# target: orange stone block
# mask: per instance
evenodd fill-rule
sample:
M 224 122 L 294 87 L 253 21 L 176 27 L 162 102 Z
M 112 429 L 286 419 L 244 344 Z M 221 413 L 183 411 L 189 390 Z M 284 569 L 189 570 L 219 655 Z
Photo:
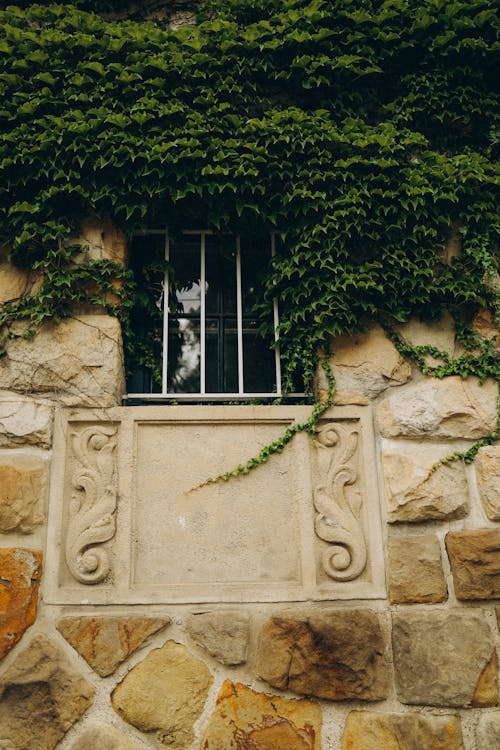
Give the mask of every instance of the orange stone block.
M 38 601 L 38 592 L 42 569 L 42 552 L 21 548 L 0 549 L 0 660 L 15 646 L 29 626 L 35 621 Z

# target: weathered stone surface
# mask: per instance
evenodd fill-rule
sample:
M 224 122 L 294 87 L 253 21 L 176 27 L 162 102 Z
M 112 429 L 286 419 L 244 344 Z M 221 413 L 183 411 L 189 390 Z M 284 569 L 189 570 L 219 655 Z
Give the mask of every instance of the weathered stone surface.
M 243 685 L 225 681 L 218 696 L 216 706 L 200 744 L 200 750 L 227 750 L 231 748 L 245 750 L 321 750 L 321 709 L 316 703 L 306 700 L 294 700 L 258 693 Z
M 415 319 L 411 319 L 407 323 L 396 326 L 397 333 L 407 342 L 413 346 L 432 346 L 441 351 L 446 353 L 451 356 L 456 355 L 456 337 L 454 321 L 450 314 L 445 313 L 439 322 L 428 323 Z
M 80 242 L 83 247 L 87 249 L 88 257 L 93 260 L 111 260 L 117 263 L 125 263 L 127 259 L 127 240 L 125 234 L 108 219 L 100 219 L 96 217 L 89 217 L 82 222 L 81 229 L 81 238 L 76 238 L 75 242 Z
M 447 597 L 447 590 L 442 566 L 441 551 L 438 538 L 434 535 L 410 536 L 406 535 L 388 538 L 388 582 L 390 602 L 394 604 L 423 603 L 434 603 L 444 601 Z
M 39 635 L 31 641 L 30 645 L 21 653 L 13 665 L 5 672 L 0 680 L 0 736 L 10 750 L 52 750 L 71 727 L 84 713 L 93 702 L 94 688 L 74 670 L 62 652 L 45 636 Z
M 472 325 L 473 329 L 483 336 L 488 339 L 495 339 L 495 348 L 500 349 L 500 333 L 498 325 L 496 324 L 492 314 L 489 310 L 483 309 L 478 311 L 474 317 Z
M 35 456 L 18 454 L 9 456 L 0 456 L 0 532 L 4 533 L 13 532 L 29 533 L 44 520 L 43 510 L 46 490 L 48 467 L 47 462 Z
M 382 461 L 389 522 L 417 522 L 431 520 L 447 520 L 464 517 L 469 511 L 469 498 L 468 487 L 463 463 L 459 461 L 443 465 L 431 472 L 432 467 L 437 461 L 453 452 L 451 446 L 431 444 L 427 446 L 402 444 L 395 447 L 384 446 L 382 453 Z
M 0 660 L 15 646 L 29 626 L 33 623 L 36 617 L 38 594 L 42 569 L 42 552 L 21 548 L 5 548 L 0 550 Z
M 104 677 L 113 673 L 119 665 L 124 661 L 146 641 L 149 636 L 170 624 L 170 617 L 159 618 L 135 616 L 125 617 L 100 616 L 92 617 L 84 617 L 64 617 L 58 621 L 57 628 L 65 638 L 80 654 L 99 675 Z
M 451 565 L 456 597 L 461 600 L 500 598 L 500 529 L 480 529 L 471 531 L 449 532 L 446 536 L 446 546 Z
M 0 447 L 15 447 L 23 445 L 35 445 L 42 448 L 50 448 L 52 439 L 53 407 L 33 399 L 13 399 L 11 394 L 2 394 L 0 398 Z
M 46 323 L 33 339 L 15 338 L 7 344 L 7 356 L 0 359 L 0 388 L 23 392 L 56 395 L 59 402 L 65 405 L 110 406 L 119 403 L 124 392 L 123 359 L 120 324 L 117 319 L 104 315 L 85 315 L 78 318 L 65 320 L 60 323 Z
M 341 750 L 464 750 L 460 718 L 456 716 L 437 716 L 429 714 L 424 715 L 416 713 L 399 714 L 383 714 L 353 711 L 348 715 L 342 739 Z
M 328 609 L 310 611 L 303 613 L 287 612 L 271 618 L 262 628 L 259 639 L 257 657 L 257 674 L 274 687 L 289 690 L 296 693 L 334 700 L 356 699 L 361 700 L 380 700 L 387 696 L 388 678 L 385 660 L 385 644 L 377 615 L 372 611 L 361 609 Z
M 496 414 L 497 384 L 491 379 L 481 386 L 476 378 L 471 377 L 463 380 L 459 377 L 449 377 L 442 380 L 427 379 L 398 390 L 385 397 L 377 409 L 377 419 L 379 430 L 384 437 L 412 436 L 421 437 L 431 435 L 438 438 L 465 438 L 476 439 L 490 433 L 495 428 Z
M 404 360 L 379 326 L 374 326 L 368 333 L 348 336 L 340 336 L 332 340 L 331 349 L 333 356 L 330 362 L 336 381 L 338 389 L 342 391 L 354 391 L 372 398 L 391 386 L 398 386 L 407 382 L 411 377 L 411 369 L 408 363 Z
M 192 639 L 212 656 L 223 664 L 230 665 L 237 665 L 245 662 L 249 638 L 249 630 L 250 620 L 248 614 L 229 610 L 192 614 L 187 621 L 187 630 Z
M 2 258 L 2 253 L 0 250 L 0 304 L 20 297 L 28 291 L 30 287 L 30 278 L 29 273 L 15 267 L 9 262 Z
M 498 445 L 480 447 L 474 462 L 478 488 L 483 507 L 486 514 L 489 519 L 495 521 L 500 521 L 500 446 Z
M 73 743 L 70 750 L 140 750 L 139 745 L 113 726 L 109 724 L 99 724 L 88 725 Z
M 397 613 L 393 615 L 393 651 L 397 693 L 400 701 L 409 704 L 425 704 L 439 706 L 492 706 L 498 703 L 497 665 L 496 656 L 492 635 L 482 612 L 477 610 L 459 610 Z
M 124 720 L 145 732 L 155 732 L 158 739 L 165 745 L 176 750 L 184 750 L 194 740 L 193 725 L 202 712 L 213 679 L 207 667 L 200 661 L 192 656 L 186 647 L 173 641 L 167 641 L 162 648 L 153 650 L 146 658 L 132 669 L 115 689 L 112 695 L 113 708 L 120 714 Z
M 476 750 L 493 750 L 500 747 L 500 711 L 485 713 L 480 717 L 476 734 Z

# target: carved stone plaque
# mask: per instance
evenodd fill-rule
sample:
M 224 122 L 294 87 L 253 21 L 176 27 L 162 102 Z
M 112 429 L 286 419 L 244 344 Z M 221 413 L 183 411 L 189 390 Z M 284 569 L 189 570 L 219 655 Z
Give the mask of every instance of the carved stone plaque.
M 49 553 L 46 569 L 46 600 L 55 603 L 120 603 L 238 601 L 289 601 L 384 597 L 378 490 L 370 411 L 363 407 L 336 407 L 321 420 L 315 437 L 299 432 L 285 450 L 247 474 L 214 483 L 207 480 L 236 468 L 255 456 L 293 424 L 308 419 L 309 407 L 272 406 L 145 406 L 95 410 L 64 410 L 56 430 L 49 515 Z

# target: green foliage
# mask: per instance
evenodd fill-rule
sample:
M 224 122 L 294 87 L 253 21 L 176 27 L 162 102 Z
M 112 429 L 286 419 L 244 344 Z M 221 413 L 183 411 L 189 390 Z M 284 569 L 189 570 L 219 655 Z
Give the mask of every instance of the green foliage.
M 338 0 L 205 0 L 196 26 L 167 31 L 151 23 L 112 22 L 68 3 L 10 5 L 0 12 L 0 169 L 0 240 L 10 247 L 14 262 L 45 269 L 46 281 L 40 294 L 2 310 L 4 323 L 20 315 L 31 323 L 68 313 L 90 279 L 108 289 L 112 272 L 104 266 L 73 267 L 63 244 L 86 214 L 109 216 L 129 233 L 159 220 L 171 228 L 207 226 L 223 232 L 278 230 L 284 245 L 268 275 L 262 306 L 269 308 L 276 294 L 280 304 L 280 338 L 288 379 L 304 361 L 306 378 L 311 377 L 317 353 L 332 335 L 359 330 L 371 319 L 406 320 L 413 315 L 436 320 L 445 307 L 466 321 L 478 306 L 498 310 L 498 289 L 490 282 L 498 267 L 498 164 L 498 99 L 495 92 L 499 18 L 492 0 Z M 123 318 L 130 358 L 150 364 L 155 354 L 145 341 L 137 342 L 127 321 L 126 285 L 118 312 Z M 464 252 L 450 264 L 443 262 L 443 249 L 452 227 L 458 227 Z M 498 377 L 498 364 L 491 351 L 480 366 Z M 471 371 L 471 362 L 454 366 Z

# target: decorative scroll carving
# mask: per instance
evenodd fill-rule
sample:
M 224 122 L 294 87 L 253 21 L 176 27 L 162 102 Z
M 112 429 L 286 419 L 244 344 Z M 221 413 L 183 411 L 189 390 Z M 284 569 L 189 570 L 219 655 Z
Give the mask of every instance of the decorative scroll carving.
M 336 581 L 349 581 L 358 577 L 363 571 L 366 565 L 367 557 L 366 544 L 360 517 L 362 502 L 359 493 L 353 490 L 347 495 L 345 487 L 354 485 L 357 479 L 356 458 L 359 435 L 358 429 L 342 425 L 337 422 L 329 422 L 318 431 L 317 442 L 320 458 L 326 459 L 326 482 L 316 486 L 314 493 L 314 506 L 317 513 L 315 521 L 315 531 L 319 538 L 330 544 L 322 553 L 322 566 L 327 575 Z
M 93 584 L 101 582 L 108 575 L 110 568 L 109 554 L 107 550 L 99 546 L 112 538 L 116 532 L 115 515 L 117 500 L 117 474 L 115 461 L 116 435 L 116 427 L 101 425 L 93 425 L 71 434 L 73 452 L 77 465 L 71 478 L 72 492 L 70 503 L 66 542 L 66 562 L 73 576 L 82 583 Z

